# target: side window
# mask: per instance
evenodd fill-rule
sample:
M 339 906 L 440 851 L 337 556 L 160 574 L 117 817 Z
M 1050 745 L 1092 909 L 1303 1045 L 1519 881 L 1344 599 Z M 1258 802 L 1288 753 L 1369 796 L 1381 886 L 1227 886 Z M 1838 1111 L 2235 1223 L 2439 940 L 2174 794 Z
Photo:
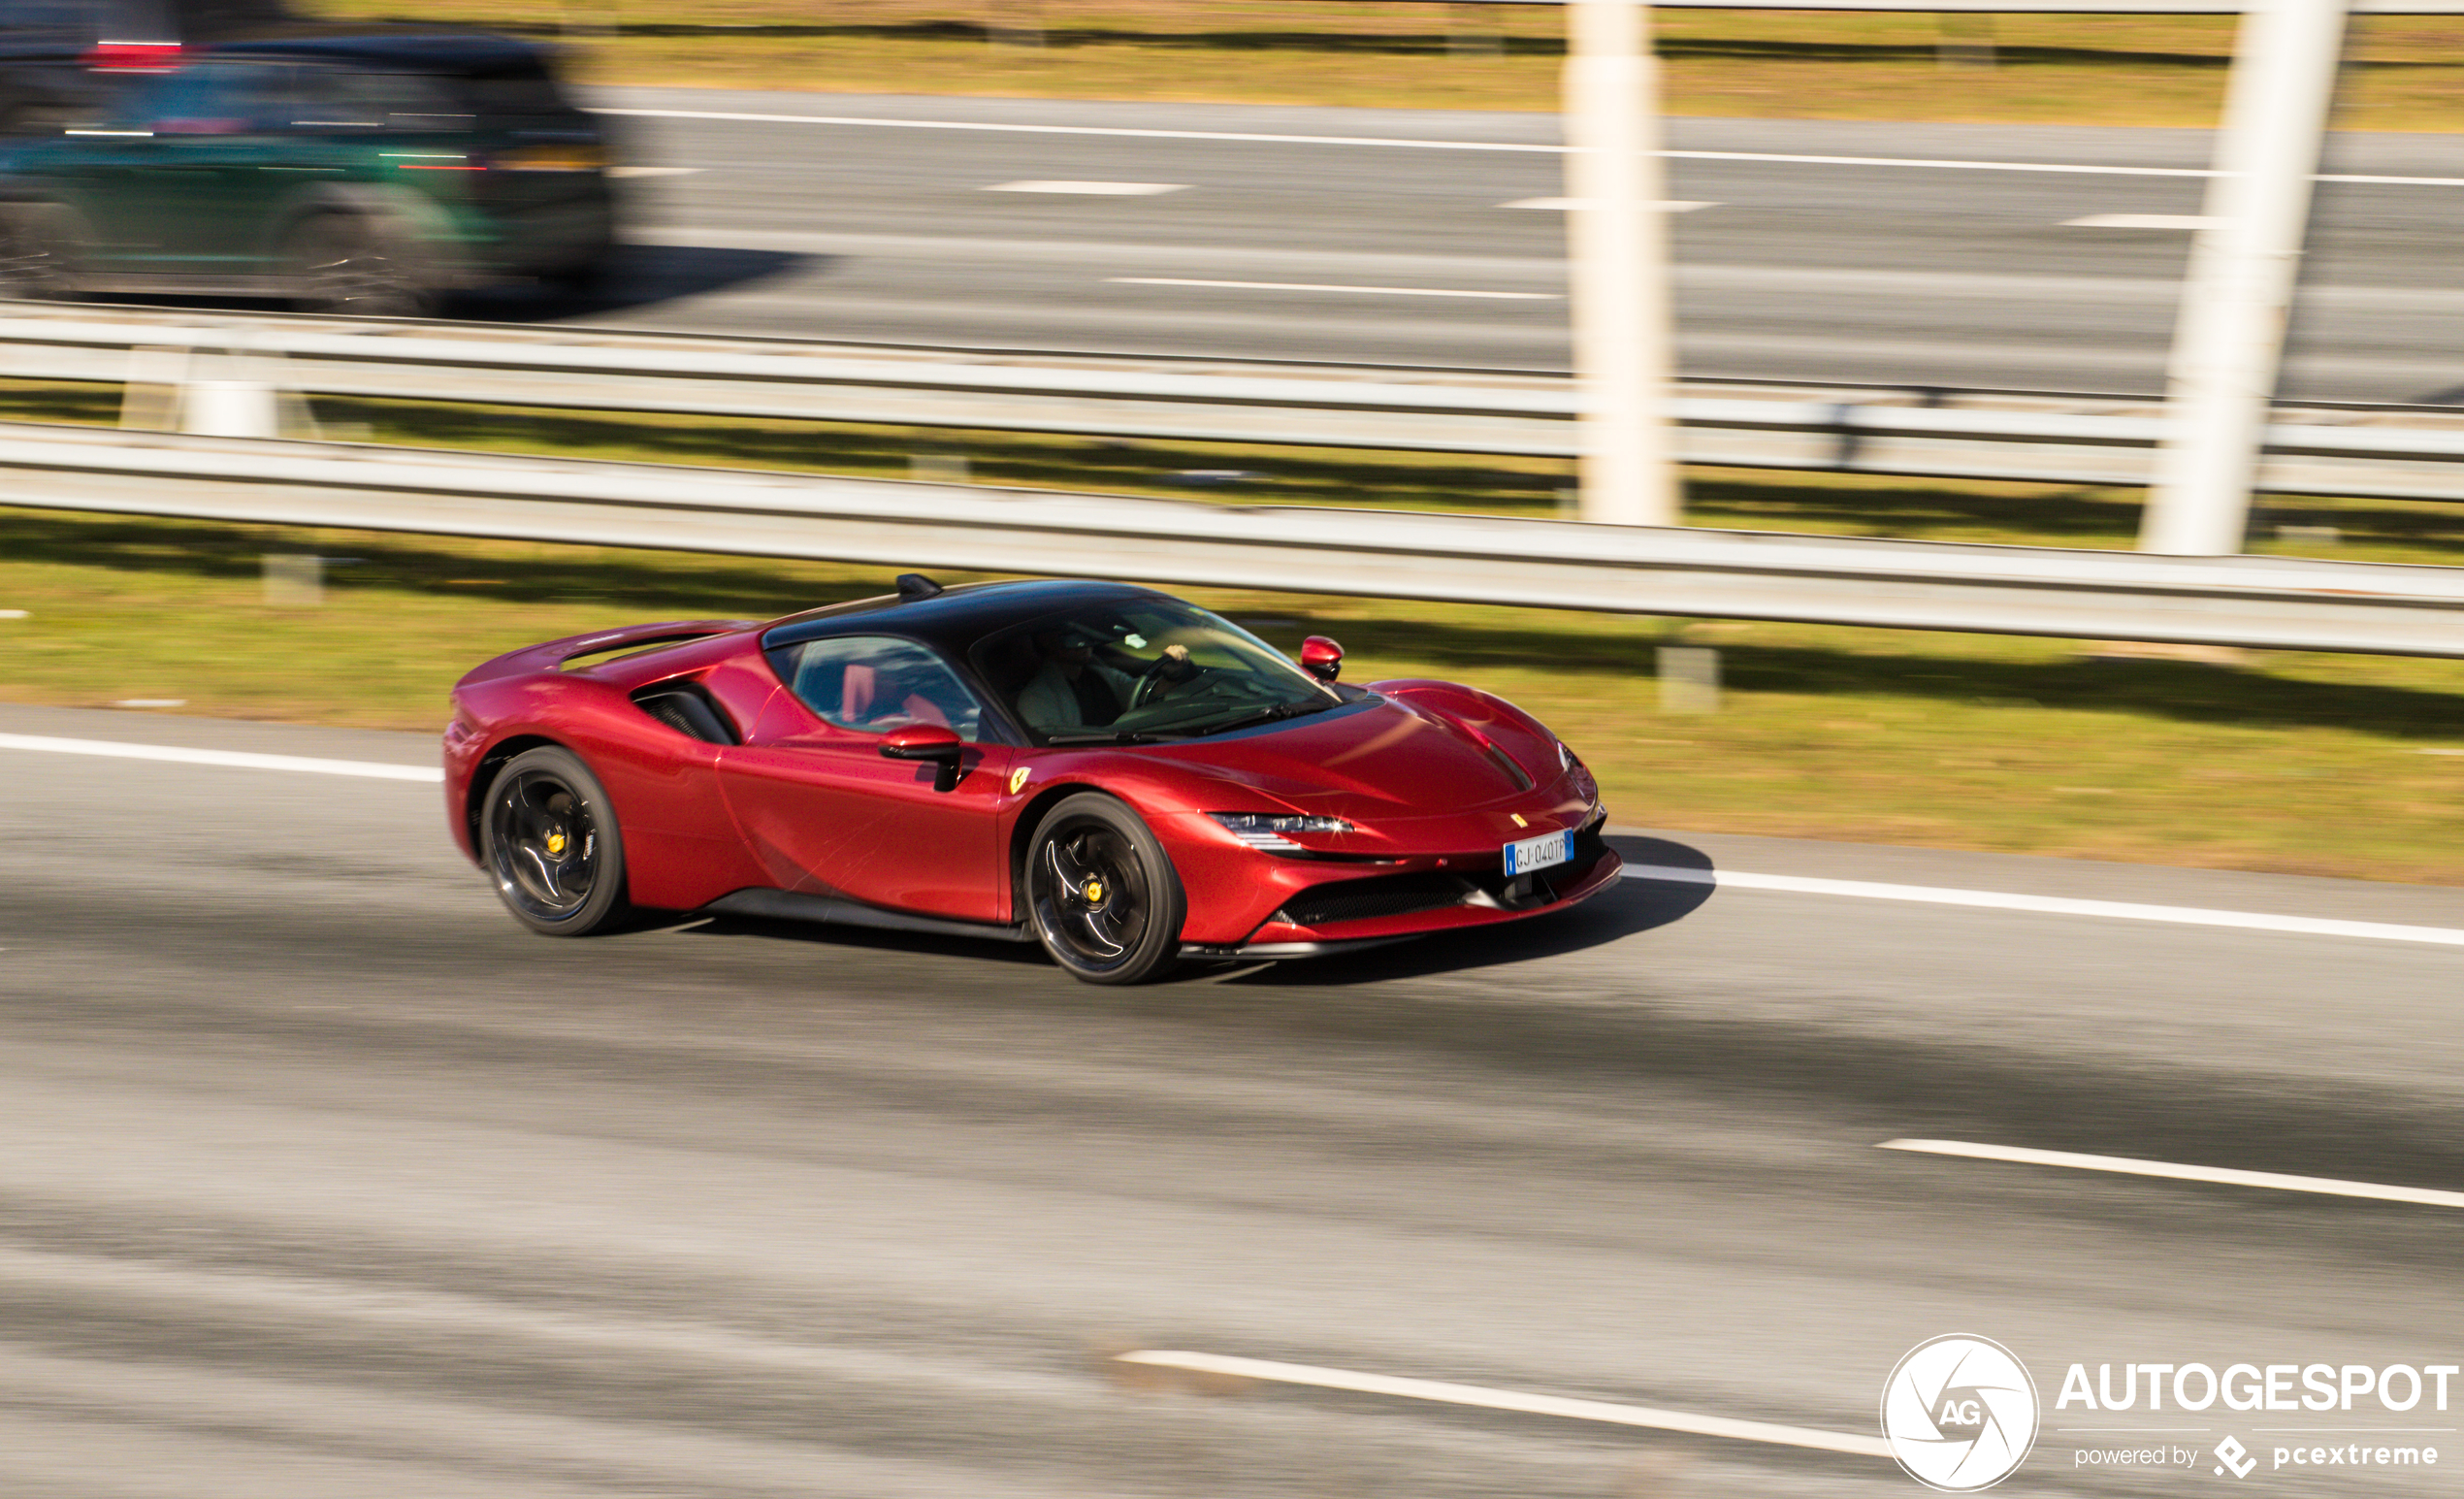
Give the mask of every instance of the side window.
M 982 704 L 936 653 L 911 641 L 875 635 L 820 638 L 776 654 L 782 675 L 798 698 L 827 723 L 858 732 L 878 734 L 920 722 L 951 728 L 963 741 L 976 742 L 982 728 Z
M 208 61 L 168 76 L 163 87 L 141 96 L 140 106 L 156 133 L 167 135 L 235 135 L 287 130 L 296 116 L 295 68 L 286 64 Z

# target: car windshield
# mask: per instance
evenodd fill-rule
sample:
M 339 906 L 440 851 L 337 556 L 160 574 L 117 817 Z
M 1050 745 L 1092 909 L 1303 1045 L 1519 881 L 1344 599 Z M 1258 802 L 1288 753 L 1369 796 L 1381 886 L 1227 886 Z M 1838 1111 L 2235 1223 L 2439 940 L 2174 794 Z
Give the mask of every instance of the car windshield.
M 979 670 L 1011 703 L 1019 720 L 1041 743 L 1057 744 L 1190 737 L 1339 706 L 1342 700 L 1262 641 L 1204 609 L 1164 598 L 1140 598 L 1055 614 L 989 638 L 974 652 Z

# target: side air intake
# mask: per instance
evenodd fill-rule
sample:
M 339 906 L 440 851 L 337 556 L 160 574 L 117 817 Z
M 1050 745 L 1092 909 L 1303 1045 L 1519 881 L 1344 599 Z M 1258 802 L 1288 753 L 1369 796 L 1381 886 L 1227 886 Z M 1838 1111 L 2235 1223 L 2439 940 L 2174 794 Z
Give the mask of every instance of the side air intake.
M 741 741 L 725 715 L 709 698 L 705 690 L 694 684 L 668 682 L 653 684 L 631 695 L 635 704 L 651 717 L 682 734 L 707 742 L 735 746 Z

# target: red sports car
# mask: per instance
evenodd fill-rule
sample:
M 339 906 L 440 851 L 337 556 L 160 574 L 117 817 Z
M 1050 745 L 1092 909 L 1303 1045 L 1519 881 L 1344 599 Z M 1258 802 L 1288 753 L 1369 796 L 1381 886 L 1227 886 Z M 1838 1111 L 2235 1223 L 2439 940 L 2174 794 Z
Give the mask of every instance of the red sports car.
M 715 621 L 647 625 L 559 640 L 495 659 L 462 679 L 443 745 L 452 832 L 520 922 L 540 933 L 577 935 L 610 928 L 632 908 L 744 914 L 1039 942 L 1061 966 L 1090 983 L 1136 983 L 1182 960 L 1241 961 L 1293 958 L 1564 909 L 1615 880 L 1594 777 L 1544 726 L 1496 696 L 1436 680 L 1339 685 L 1340 646 L 1313 636 L 1297 665 L 1228 621 L 1153 590 L 1098 582 L 1012 582 L 946 588 L 907 573 L 896 593 L 761 623 Z

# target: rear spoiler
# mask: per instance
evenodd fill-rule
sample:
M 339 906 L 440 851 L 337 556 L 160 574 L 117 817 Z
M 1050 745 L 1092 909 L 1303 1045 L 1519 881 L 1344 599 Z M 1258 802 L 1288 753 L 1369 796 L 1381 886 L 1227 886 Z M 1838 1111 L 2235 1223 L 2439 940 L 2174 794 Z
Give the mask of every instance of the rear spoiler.
M 759 622 L 740 620 L 706 620 L 643 624 L 571 636 L 512 652 L 482 664 L 460 680 L 465 684 L 529 672 L 557 670 L 569 661 L 581 657 L 679 642 L 755 629 Z

